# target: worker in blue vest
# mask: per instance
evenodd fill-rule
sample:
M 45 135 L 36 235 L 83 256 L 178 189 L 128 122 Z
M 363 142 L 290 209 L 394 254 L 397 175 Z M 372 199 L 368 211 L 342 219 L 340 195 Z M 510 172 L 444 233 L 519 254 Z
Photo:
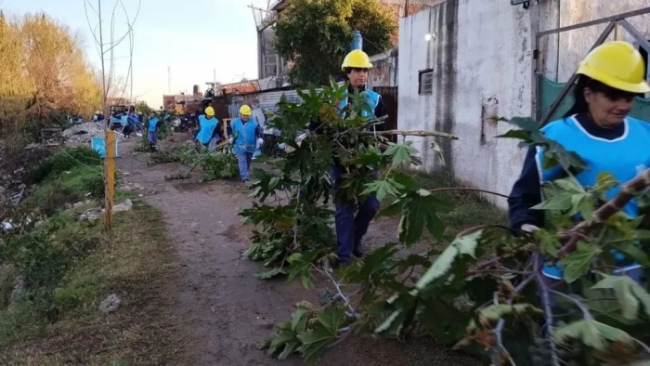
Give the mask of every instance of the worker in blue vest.
M 338 260 L 337 265 L 349 263 L 351 256 L 362 257 L 363 253 L 361 242 L 368 229 L 370 223 L 378 211 L 380 205 L 375 195 L 370 195 L 358 207 L 352 203 L 336 201 L 335 222 L 337 241 L 337 252 Z M 369 119 L 384 117 L 387 113 L 381 96 L 374 91 L 366 89 L 369 70 L 372 66 L 367 54 L 360 50 L 354 50 L 345 57 L 341 68 L 345 73 L 349 84 L 347 95 L 338 105 L 340 112 L 343 116 L 349 115 L 352 101 L 356 89 L 369 106 L 371 111 L 364 111 L 362 116 Z M 340 183 L 342 177 L 345 173 L 344 168 L 336 162 L 331 172 L 331 176 L 335 190 Z M 384 124 L 380 124 L 368 129 L 384 130 Z
M 231 140 L 233 144 L 233 150 L 238 159 L 240 177 L 245 184 L 249 179 L 249 172 L 252 158 L 258 144 L 263 144 L 261 139 L 262 131 L 258 123 L 251 117 L 252 111 L 248 105 L 242 105 L 239 111 L 240 117 L 235 119 L 230 123 L 231 133 Z
M 606 192 L 606 198 L 611 199 L 619 192 L 622 184 L 632 179 L 650 166 L 650 123 L 627 116 L 634 105 L 634 96 L 650 92 L 650 87 L 645 79 L 645 66 L 641 54 L 631 45 L 625 42 L 615 41 L 602 44 L 592 50 L 580 64 L 577 72 L 579 76 L 574 91 L 575 104 L 563 118 L 552 122 L 541 129 L 546 137 L 559 143 L 568 151 L 576 153 L 588 165 L 586 169 L 574 175 L 577 180 L 584 188 L 595 186 L 599 173 L 608 172 L 621 183 Z M 549 169 L 543 169 L 543 148 L 530 147 L 526 156 L 521 175 L 514 185 L 508 201 L 510 222 L 515 231 L 534 232 L 544 225 L 544 211 L 530 209 L 542 201 L 541 185 L 552 180 L 568 176 L 559 165 Z M 618 270 L 637 280 L 640 274 L 639 264 L 627 259 L 622 253 L 614 252 Z M 563 269 L 557 265 L 545 265 L 543 272 L 549 282 L 558 281 L 563 278 Z M 631 219 L 638 216 L 637 200 L 631 200 L 621 211 Z
M 210 148 L 210 144 L 216 131 L 219 127 L 219 120 L 213 116 L 215 113 L 213 107 L 209 106 L 205 109 L 205 114 L 199 115 L 198 117 L 199 131 L 195 138 L 204 146 Z M 209 150 L 212 151 L 213 149 Z
M 147 136 L 151 151 L 154 151 L 157 145 L 157 133 L 159 126 L 159 120 L 153 111 L 149 113 L 149 118 L 147 122 L 147 129 L 148 131 Z

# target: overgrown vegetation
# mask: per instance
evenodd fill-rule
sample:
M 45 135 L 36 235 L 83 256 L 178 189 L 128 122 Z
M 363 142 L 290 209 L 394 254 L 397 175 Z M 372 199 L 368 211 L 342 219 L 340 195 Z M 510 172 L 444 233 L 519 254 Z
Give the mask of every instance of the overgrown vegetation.
M 102 166 L 95 161 L 94 151 L 81 147 L 61 150 L 34 169 L 34 176 L 40 183 L 34 194 L 16 212 L 24 212 L 17 229 L 0 236 L 0 364 L 127 364 L 158 365 L 169 359 L 175 351 L 169 345 L 175 340 L 167 318 L 156 316 L 160 301 L 157 289 L 161 280 L 175 279 L 165 265 L 174 258 L 169 243 L 164 235 L 163 224 L 157 212 L 142 204 L 135 204 L 133 211 L 116 214 L 113 233 L 107 233 L 97 223 L 78 221 L 77 216 L 88 208 L 101 207 L 101 203 L 92 199 L 103 197 Z M 123 303 L 116 313 L 105 315 L 98 311 L 99 303 L 110 294 L 117 294 Z M 82 205 L 66 209 L 64 205 L 73 203 L 84 200 Z M 118 192 L 117 197 L 129 196 L 127 192 Z M 31 220 L 21 220 L 28 215 Z
M 0 133 L 5 136 L 9 134 L 15 139 L 23 137 L 35 141 L 39 129 L 53 125 L 62 125 L 66 123 L 66 115 L 79 115 L 90 116 L 97 108 L 101 107 L 102 91 L 95 74 L 86 61 L 78 37 L 71 33 L 68 28 L 56 22 L 44 14 L 28 14 L 20 19 L 9 20 L 0 12 L 0 48 L 3 56 L 0 60 Z
M 359 30 L 364 38 L 364 49 L 371 55 L 380 54 L 391 47 L 391 36 L 398 27 L 389 10 L 375 0 L 292 0 L 276 23 L 275 30 L 276 41 L 275 46 L 282 59 L 295 62 L 289 72 L 289 77 L 293 85 L 322 85 L 327 83 L 329 77 L 340 73 L 340 65 L 350 45 L 353 30 Z
M 367 106 L 359 97 L 345 119 L 330 101 L 340 100 L 347 87 L 334 85 L 300 94 L 303 104 L 280 103 L 281 115 L 272 117 L 271 126 L 282 130 L 282 140 L 294 149 L 284 160 L 279 175 L 257 171 L 253 207 L 242 211 L 243 218 L 256 225 L 247 257 L 264 262 L 268 270 L 257 275 L 264 279 L 284 274 L 310 287 L 317 274 L 331 283 L 335 296 L 321 309 L 305 303 L 300 303 L 289 322 L 281 324 L 277 333 L 265 345 L 282 359 L 298 351 L 309 364 L 316 362 L 328 347 L 359 331 L 397 338 L 416 330 L 425 330 L 439 342 L 468 349 L 495 365 L 598 365 L 612 362 L 618 365 L 639 365 L 650 360 L 647 325 L 650 314 L 650 294 L 625 274 L 614 276 L 614 248 L 647 268 L 650 262 L 642 243 L 650 237 L 642 227 L 642 219 L 631 220 L 617 212 L 650 182 L 650 171 L 625 185 L 617 197 L 605 204 L 604 192 L 621 183 L 602 173 L 595 187 L 580 187 L 573 175 L 585 167 L 581 160 L 541 134 L 536 123 L 528 119 L 512 119 L 517 128 L 503 137 L 522 139 L 522 144 L 544 147 L 545 167 L 560 166 L 569 176 L 545 186 L 546 201 L 535 208 L 547 211 L 549 225 L 534 234 L 513 235 L 509 228 L 494 224 L 476 214 L 474 226 L 460 231 L 447 245 L 447 240 L 467 222 L 465 218 L 453 224 L 454 213 L 462 215 L 449 200 L 452 191 L 466 192 L 465 188 L 427 187 L 400 168 L 413 164 L 415 149 L 408 143 L 388 144 L 380 135 L 365 129 L 378 121 L 361 118 L 359 112 Z M 354 203 L 371 194 L 386 203 L 378 216 L 393 215 L 399 217 L 397 239 L 335 273 L 330 266 L 333 254 L 332 213 L 328 205 L 332 197 Z M 564 269 L 563 280 L 572 285 L 569 293 L 549 285 L 541 271 L 543 263 L 560 264 Z M 328 173 L 335 160 L 345 172 L 335 193 Z M 324 123 L 298 146 L 295 138 L 314 119 Z M 264 203 L 275 196 L 290 198 L 278 204 Z

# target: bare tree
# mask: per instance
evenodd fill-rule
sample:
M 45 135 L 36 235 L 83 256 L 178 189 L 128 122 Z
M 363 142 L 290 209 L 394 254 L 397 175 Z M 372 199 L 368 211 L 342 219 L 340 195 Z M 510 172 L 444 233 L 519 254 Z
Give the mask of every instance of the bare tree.
M 110 20 L 110 28 L 109 41 L 105 43 L 104 27 L 103 24 L 105 20 L 103 16 L 102 7 L 102 0 L 97 0 L 95 9 L 91 0 L 84 0 L 84 8 L 87 22 L 95 43 L 96 49 L 101 61 L 101 72 L 103 95 L 103 111 L 106 116 L 108 113 L 106 103 L 108 96 L 114 96 L 123 98 L 127 88 L 130 84 L 130 90 L 129 97 L 132 98 L 133 92 L 133 74 L 132 69 L 134 45 L 134 37 L 133 26 L 138 18 L 141 6 L 141 0 L 138 1 L 138 7 L 135 15 L 132 20 L 122 0 L 116 0 L 112 5 Z M 120 78 L 116 77 L 114 49 L 129 37 L 129 66 L 127 72 L 126 80 L 122 83 Z M 116 14 L 119 8 L 122 10 L 126 19 L 127 31 L 123 34 L 116 38 L 115 36 Z M 96 25 L 92 25 L 90 10 L 95 14 L 97 21 Z

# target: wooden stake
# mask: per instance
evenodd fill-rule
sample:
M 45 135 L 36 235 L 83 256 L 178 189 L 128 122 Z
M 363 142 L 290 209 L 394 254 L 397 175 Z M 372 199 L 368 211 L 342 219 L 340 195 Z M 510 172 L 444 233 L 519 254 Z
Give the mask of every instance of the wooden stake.
M 106 144 L 105 145 L 105 189 L 105 229 L 109 232 L 112 228 L 112 211 L 114 202 L 115 170 L 116 135 L 114 131 L 107 131 L 105 137 Z

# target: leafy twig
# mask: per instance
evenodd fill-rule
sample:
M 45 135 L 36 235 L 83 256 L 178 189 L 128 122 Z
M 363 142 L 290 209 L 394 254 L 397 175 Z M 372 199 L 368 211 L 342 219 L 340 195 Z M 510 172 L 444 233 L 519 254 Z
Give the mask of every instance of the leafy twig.
M 650 168 L 630 181 L 624 184 L 618 194 L 594 212 L 591 220 L 582 222 L 575 227 L 570 231 L 571 237 L 565 245 L 558 251 L 558 255 L 562 257 L 574 250 L 578 242 L 587 230 L 591 229 L 595 225 L 603 222 L 626 206 L 628 202 L 634 198 L 635 194 L 650 186 Z

